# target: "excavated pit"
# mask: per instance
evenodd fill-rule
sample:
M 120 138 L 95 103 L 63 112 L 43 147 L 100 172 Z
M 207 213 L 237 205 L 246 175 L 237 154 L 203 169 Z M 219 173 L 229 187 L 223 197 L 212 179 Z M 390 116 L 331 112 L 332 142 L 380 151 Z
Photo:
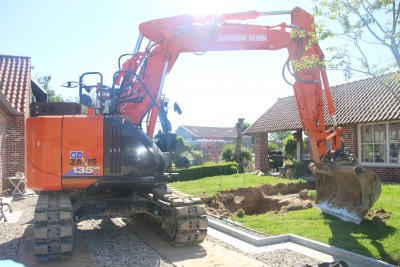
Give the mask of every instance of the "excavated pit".
M 236 190 L 223 191 L 217 196 L 209 198 L 203 198 L 203 201 L 206 205 L 207 212 L 220 217 L 229 217 L 242 209 L 246 215 L 262 214 L 271 211 L 273 211 L 277 213 L 309 208 L 313 207 L 313 197 L 308 195 L 308 190 L 312 190 L 315 189 L 315 182 L 307 182 L 305 183 L 295 183 L 285 184 L 281 183 L 274 186 L 268 184 L 258 187 L 241 188 Z

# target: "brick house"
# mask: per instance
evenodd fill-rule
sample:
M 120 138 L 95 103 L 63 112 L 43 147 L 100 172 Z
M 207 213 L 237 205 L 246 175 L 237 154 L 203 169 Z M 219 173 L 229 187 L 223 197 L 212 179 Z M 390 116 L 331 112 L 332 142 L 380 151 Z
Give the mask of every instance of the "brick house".
M 338 125 L 343 128 L 342 141 L 357 158 L 360 165 L 375 172 L 382 180 L 400 182 L 400 81 L 395 79 L 395 74 L 382 75 L 377 79 L 371 78 L 331 87 L 332 96 L 336 107 Z M 254 150 L 256 169 L 268 171 L 268 162 L 267 158 L 268 152 L 268 133 L 284 131 L 296 131 L 297 137 L 302 137 L 302 126 L 299 116 L 295 97 L 291 96 L 280 99 L 246 130 L 244 134 L 254 134 L 256 143 Z M 328 127 L 332 125 L 331 119 L 328 115 L 327 109 L 325 104 L 325 122 Z M 297 158 L 302 160 L 301 146 L 297 145 L 300 151 Z M 382 81 L 386 83 L 390 89 L 383 85 Z
M 32 96 L 32 92 L 42 98 L 47 95 L 35 82 L 31 80 L 31 61 L 30 57 L 11 56 L 0 55 L 0 187 L 3 191 L 10 186 L 6 178 L 15 175 L 17 171 L 24 172 L 25 159 L 24 149 L 25 141 L 25 120 L 29 114 L 29 103 Z

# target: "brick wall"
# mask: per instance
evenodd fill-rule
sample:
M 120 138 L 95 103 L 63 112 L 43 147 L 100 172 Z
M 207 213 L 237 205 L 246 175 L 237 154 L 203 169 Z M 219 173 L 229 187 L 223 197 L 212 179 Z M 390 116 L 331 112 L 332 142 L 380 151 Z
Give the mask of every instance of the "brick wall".
M 2 189 L 4 173 L 4 170 L 6 162 L 5 163 L 4 157 L 6 149 L 6 138 L 7 120 L 7 116 L 3 113 L 1 109 L 0 110 L 0 189 Z
M 24 166 L 25 160 L 24 160 L 25 130 L 25 121 L 24 116 L 17 116 L 9 117 L 4 115 L 6 114 L 2 113 L 0 115 L 0 142 L 1 146 L 0 155 L 0 175 L 2 183 L 1 186 L 2 190 L 5 190 L 10 187 L 10 185 L 6 178 L 11 176 L 15 176 L 16 172 L 19 171 L 24 172 Z
M 374 172 L 375 172 L 382 182 L 393 182 L 400 183 L 400 168 L 385 168 L 369 167 L 365 167 L 365 168 Z
M 262 133 L 260 134 L 255 134 L 255 145 L 254 149 L 255 159 L 255 169 L 264 172 L 268 172 L 269 168 L 268 155 L 268 145 L 267 147 L 268 141 L 268 134 L 266 133 Z
M 344 126 L 340 126 L 343 128 L 343 132 L 342 134 L 343 138 L 344 146 L 349 148 L 350 149 L 350 153 L 354 154 L 356 157 L 358 154 L 358 144 L 357 129 L 357 125 L 348 125 Z

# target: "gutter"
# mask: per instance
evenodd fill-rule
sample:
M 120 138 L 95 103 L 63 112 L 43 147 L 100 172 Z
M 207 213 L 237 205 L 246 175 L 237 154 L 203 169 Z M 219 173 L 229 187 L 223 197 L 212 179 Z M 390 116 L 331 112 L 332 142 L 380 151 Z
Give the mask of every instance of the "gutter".
M 14 109 L 3 94 L 3 93 L 0 92 L 0 103 L 2 103 L 4 107 L 5 106 L 7 110 L 11 115 L 18 116 L 24 116 L 24 112 L 19 112 Z

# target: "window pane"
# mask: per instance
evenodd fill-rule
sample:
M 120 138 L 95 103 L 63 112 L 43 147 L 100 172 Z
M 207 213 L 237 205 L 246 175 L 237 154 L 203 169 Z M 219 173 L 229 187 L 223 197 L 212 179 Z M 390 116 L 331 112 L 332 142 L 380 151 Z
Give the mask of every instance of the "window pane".
M 372 129 L 372 125 L 367 125 L 365 126 L 361 126 L 361 143 L 372 143 L 373 141 Z
M 364 162 L 373 162 L 373 145 L 365 145 L 365 144 L 361 146 L 362 151 L 361 153 L 362 157 L 361 161 Z
M 400 143 L 390 143 L 389 148 L 390 148 L 389 152 L 390 156 L 390 163 L 400 163 L 400 155 L 398 154 L 400 147 Z
M 400 142 L 400 123 L 390 123 L 389 126 L 389 130 L 390 142 Z
M 387 162 L 386 158 L 385 145 L 374 145 L 374 162 Z
M 386 140 L 386 129 L 385 124 L 378 124 L 373 126 L 374 132 L 374 142 L 377 143 L 384 143 Z

